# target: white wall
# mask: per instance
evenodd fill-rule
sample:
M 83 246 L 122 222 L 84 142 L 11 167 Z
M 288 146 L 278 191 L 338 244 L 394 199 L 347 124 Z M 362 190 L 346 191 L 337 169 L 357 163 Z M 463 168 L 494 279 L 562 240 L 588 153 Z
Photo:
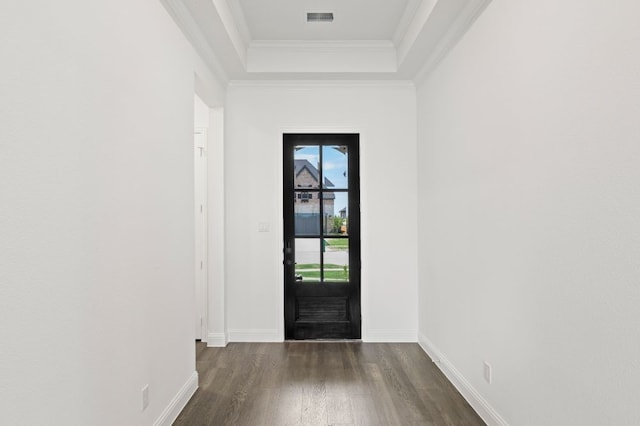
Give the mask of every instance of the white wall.
M 362 298 L 363 340 L 416 340 L 417 307 L 416 298 L 417 273 L 415 128 L 415 91 L 412 85 L 385 86 L 340 84 L 285 84 L 271 86 L 265 85 L 235 85 L 228 88 L 225 116 L 225 187 L 227 324 L 230 340 L 277 340 L 283 338 L 282 208 L 282 134 L 286 132 L 356 132 L 361 134 Z M 271 233 L 258 233 L 258 222 L 269 222 Z
M 193 274 L 193 98 L 195 70 L 210 95 L 219 90 L 159 2 L 150 0 L 95 2 L 69 0 L 61 2 L 6 0 L 0 8 L 0 295 L 0 424 L 134 425 L 150 424 L 159 419 L 183 386 L 194 385 Z M 150 406 L 141 411 L 141 387 L 150 384 Z
M 628 425 L 640 423 L 638 396 L 640 377 L 640 55 L 640 3 L 629 0 L 606 2 L 590 0 L 553 1 L 494 0 L 452 53 L 418 90 L 420 340 L 443 356 L 445 369 L 452 366 L 510 425 Z M 493 385 L 487 385 L 482 377 L 484 359 L 493 365 Z

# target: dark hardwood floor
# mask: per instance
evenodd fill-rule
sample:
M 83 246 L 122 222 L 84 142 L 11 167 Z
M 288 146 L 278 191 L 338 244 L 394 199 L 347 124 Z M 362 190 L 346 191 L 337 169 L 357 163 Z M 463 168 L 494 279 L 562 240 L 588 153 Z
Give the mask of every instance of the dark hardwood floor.
M 176 421 L 175 425 L 400 425 L 485 425 L 482 421 L 417 344 L 385 344 L 350 342 L 317 342 L 308 341 L 277 343 L 231 343 L 225 348 L 208 348 L 202 343 L 197 344 L 197 368 L 199 375 L 199 388 Z

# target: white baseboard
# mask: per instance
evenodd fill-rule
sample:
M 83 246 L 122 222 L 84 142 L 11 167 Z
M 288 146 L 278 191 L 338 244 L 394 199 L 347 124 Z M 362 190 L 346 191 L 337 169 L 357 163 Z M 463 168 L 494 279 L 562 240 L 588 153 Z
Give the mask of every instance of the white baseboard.
M 207 347 L 226 347 L 226 346 L 228 342 L 227 335 L 224 333 L 209 333 L 207 336 Z
M 169 426 L 173 423 L 184 408 L 197 389 L 198 387 L 198 373 L 194 371 L 194 372 L 183 386 L 158 418 L 153 424 L 155 426 Z
M 247 329 L 243 330 L 228 330 L 228 342 L 282 342 L 283 340 L 278 330 L 268 329 Z
M 417 342 L 417 330 L 395 329 L 371 329 L 369 330 L 365 330 L 363 334 L 363 342 L 380 343 L 400 343 L 409 342 L 413 343 Z
M 433 344 L 425 335 L 419 333 L 418 338 L 419 344 L 436 365 L 461 394 L 482 419 L 490 426 L 508 426 L 508 424 L 498 413 L 480 394 L 455 367 Z

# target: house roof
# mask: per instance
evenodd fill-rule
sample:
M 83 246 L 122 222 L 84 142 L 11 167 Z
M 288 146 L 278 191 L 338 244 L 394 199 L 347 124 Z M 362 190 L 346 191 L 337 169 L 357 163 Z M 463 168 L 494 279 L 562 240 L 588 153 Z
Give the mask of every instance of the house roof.
M 312 165 L 308 160 L 304 159 L 294 159 L 294 176 L 298 177 L 297 176 L 306 168 L 316 181 L 318 182 L 320 178 L 317 168 Z M 324 187 L 334 187 L 334 184 L 330 180 L 325 177 L 324 182 Z

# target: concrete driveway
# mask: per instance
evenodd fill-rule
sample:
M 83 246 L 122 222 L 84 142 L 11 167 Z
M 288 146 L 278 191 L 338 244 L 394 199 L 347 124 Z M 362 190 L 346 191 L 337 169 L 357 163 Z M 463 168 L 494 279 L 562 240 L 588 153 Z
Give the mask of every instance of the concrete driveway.
M 321 239 L 296 239 L 295 244 L 296 247 L 295 260 L 298 264 L 320 264 Z M 349 251 L 344 249 L 338 250 L 333 249 L 329 246 L 327 246 L 324 255 L 324 263 L 327 264 L 348 265 Z

